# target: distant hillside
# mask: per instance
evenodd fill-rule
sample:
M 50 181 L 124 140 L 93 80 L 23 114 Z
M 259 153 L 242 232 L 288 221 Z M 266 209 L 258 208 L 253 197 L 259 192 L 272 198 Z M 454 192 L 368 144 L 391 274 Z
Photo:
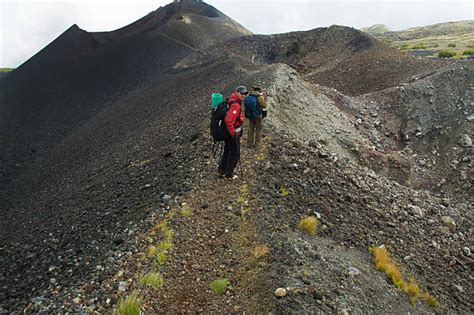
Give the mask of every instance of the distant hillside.
M 389 32 L 390 32 L 390 30 L 386 25 L 382 24 L 376 24 L 369 27 L 367 27 L 361 28 L 362 31 L 367 33 L 369 34 L 376 35 L 383 34 Z
M 438 56 L 440 51 L 447 50 L 453 53 L 453 58 L 467 58 L 473 55 L 472 50 L 474 47 L 474 21 L 470 20 L 468 21 L 449 22 L 420 27 L 411 28 L 400 31 L 394 31 L 380 32 L 381 26 L 375 25 L 362 30 L 383 40 L 402 50 L 407 50 L 416 55 L 427 56 Z

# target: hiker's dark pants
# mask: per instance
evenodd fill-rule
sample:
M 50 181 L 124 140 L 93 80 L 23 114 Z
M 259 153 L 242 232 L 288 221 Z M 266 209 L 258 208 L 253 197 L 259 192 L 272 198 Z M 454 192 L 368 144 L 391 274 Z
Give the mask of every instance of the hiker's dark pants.
M 227 176 L 229 177 L 233 175 L 234 168 L 235 168 L 238 162 L 240 155 L 239 149 L 240 145 L 240 140 L 239 136 L 234 138 L 231 138 L 225 141 L 224 147 L 224 151 L 219 165 L 219 169 Z

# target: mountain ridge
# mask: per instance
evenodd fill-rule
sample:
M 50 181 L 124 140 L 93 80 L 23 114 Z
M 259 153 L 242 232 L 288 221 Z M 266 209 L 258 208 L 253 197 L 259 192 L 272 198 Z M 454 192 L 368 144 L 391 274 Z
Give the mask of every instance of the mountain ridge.
M 401 310 L 412 313 L 445 312 L 467 312 L 472 308 L 470 279 L 465 270 L 471 265 L 472 207 L 472 142 L 472 62 L 428 61 L 412 57 L 359 30 L 338 26 L 278 35 L 251 35 L 201 2 L 186 1 L 190 8 L 179 12 L 175 3 L 112 33 L 88 33 L 74 26 L 55 42 L 52 48 L 70 43 L 87 43 L 57 60 L 49 47 L 0 81 L 0 207 L 3 218 L 0 229 L 0 312 L 110 312 L 135 291 L 140 296 L 142 312 L 276 312 L 301 311 L 355 313 Z M 237 182 L 215 177 L 216 158 L 212 155 L 208 128 L 210 95 L 218 91 L 227 97 L 238 84 L 250 87 L 257 82 L 268 90 L 269 117 L 264 120 L 264 139 L 260 151 L 243 147 Z M 413 276 L 421 291 L 435 295 L 441 304 L 437 310 L 424 303 L 422 298 L 412 300 L 374 269 L 368 246 L 385 244 L 407 279 Z M 297 229 L 300 218 L 313 215 L 320 222 L 314 238 Z M 231 284 L 224 295 L 216 295 L 208 288 L 211 281 L 226 278 Z M 159 273 L 165 281 L 159 291 L 143 284 L 144 275 Z M 274 295 L 276 288 L 285 288 L 287 295 L 279 298 Z

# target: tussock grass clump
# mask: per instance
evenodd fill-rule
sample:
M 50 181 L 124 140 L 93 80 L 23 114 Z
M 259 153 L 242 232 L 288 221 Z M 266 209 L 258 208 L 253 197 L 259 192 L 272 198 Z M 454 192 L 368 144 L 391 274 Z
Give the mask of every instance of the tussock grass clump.
M 150 257 L 154 257 L 157 253 L 157 247 L 152 245 L 150 245 L 147 250 L 147 255 Z
M 313 236 L 316 234 L 318 225 L 318 221 L 316 217 L 312 216 L 308 216 L 301 219 L 299 223 L 299 229 L 303 231 L 307 234 Z
M 185 203 L 182 204 L 181 212 L 180 212 L 183 217 L 185 218 L 189 218 L 191 214 L 191 210 L 190 206 Z
M 172 243 L 167 241 L 163 241 L 158 244 L 158 249 L 161 251 L 167 251 L 171 249 L 172 247 Z
M 158 273 L 152 273 L 154 272 L 140 276 L 139 281 L 141 285 L 146 286 L 150 286 L 156 289 L 158 289 L 164 284 L 164 280 L 162 276 Z
M 166 262 L 167 258 L 166 253 L 162 252 L 160 252 L 157 256 L 157 262 L 161 265 L 162 265 Z
M 396 265 L 392 261 L 388 254 L 388 250 L 384 247 L 372 247 L 370 251 L 373 255 L 375 260 L 375 266 L 378 271 L 382 271 L 386 273 L 388 277 L 392 282 L 393 284 L 399 288 L 402 288 L 403 284 L 403 279 L 400 271 Z
M 423 300 L 429 305 L 433 307 L 438 307 L 439 305 L 439 303 L 435 297 L 431 295 L 427 292 L 426 292 L 421 295 L 421 299 Z
M 228 279 L 216 279 L 210 283 L 210 288 L 214 293 L 219 294 L 223 294 L 228 286 L 230 285 L 230 283 Z
M 118 308 L 115 314 L 122 315 L 138 315 L 140 312 L 141 301 L 138 297 L 136 293 L 133 293 L 125 299 L 122 299 L 119 303 Z
M 409 296 L 411 300 L 417 299 L 420 294 L 420 291 L 419 286 L 415 283 L 413 279 L 411 279 L 407 284 L 406 282 L 403 289 Z
M 256 246 L 252 253 L 252 254 L 255 259 L 259 259 L 267 255 L 270 251 L 270 250 L 267 245 L 260 245 Z
M 422 293 L 418 285 L 414 279 L 410 279 L 407 283 L 403 278 L 401 273 L 399 269 L 389 256 L 388 251 L 384 246 L 378 247 L 373 246 L 369 248 L 369 250 L 373 256 L 375 261 L 375 268 L 379 271 L 385 272 L 387 276 L 392 282 L 396 287 L 402 290 L 409 296 L 412 303 L 421 296 L 422 299 L 428 304 L 432 306 L 437 306 L 438 304 L 437 300 L 427 292 Z

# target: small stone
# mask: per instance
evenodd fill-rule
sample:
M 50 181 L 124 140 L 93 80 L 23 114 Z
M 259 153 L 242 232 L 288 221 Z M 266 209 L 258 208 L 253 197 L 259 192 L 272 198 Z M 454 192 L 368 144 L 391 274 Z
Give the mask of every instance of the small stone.
M 162 201 L 166 203 L 167 203 L 171 202 L 172 198 L 170 195 L 166 194 L 164 196 L 163 194 Z
M 442 216 L 441 219 L 442 223 L 447 227 L 448 227 L 450 231 L 454 231 L 456 228 L 456 224 L 454 220 L 449 216 Z
M 419 165 L 424 166 L 426 165 L 426 161 L 423 159 L 421 159 L 418 161 Z
M 359 271 L 357 268 L 353 267 L 349 267 L 349 275 L 352 276 L 356 276 L 361 275 L 360 269 Z
M 423 213 L 420 207 L 418 206 L 409 204 L 407 207 L 413 215 L 420 216 L 418 217 L 423 217 Z
M 463 287 L 458 285 L 454 285 L 454 286 L 460 293 L 464 293 L 464 291 Z
M 303 172 L 303 174 L 306 174 L 310 172 L 312 170 L 310 168 L 306 168 Z
M 461 135 L 458 141 L 458 143 L 461 147 L 468 148 L 472 146 L 472 141 L 469 135 L 465 134 Z
M 56 284 L 57 282 L 58 281 L 54 278 L 51 278 L 50 281 L 51 284 Z
M 73 299 L 73 303 L 76 304 L 80 304 L 81 303 L 81 299 L 78 297 L 77 297 Z
M 108 306 L 111 302 L 111 299 L 109 298 L 106 299 L 106 303 Z
M 127 289 L 127 282 L 123 281 L 121 281 L 120 283 L 119 281 L 118 291 L 121 292 L 125 292 Z
M 463 251 L 466 256 L 471 256 L 471 251 L 469 247 L 465 247 L 464 246 Z
M 286 296 L 287 292 L 288 291 L 284 288 L 280 288 L 276 289 L 274 293 L 276 297 L 281 298 L 285 296 Z

